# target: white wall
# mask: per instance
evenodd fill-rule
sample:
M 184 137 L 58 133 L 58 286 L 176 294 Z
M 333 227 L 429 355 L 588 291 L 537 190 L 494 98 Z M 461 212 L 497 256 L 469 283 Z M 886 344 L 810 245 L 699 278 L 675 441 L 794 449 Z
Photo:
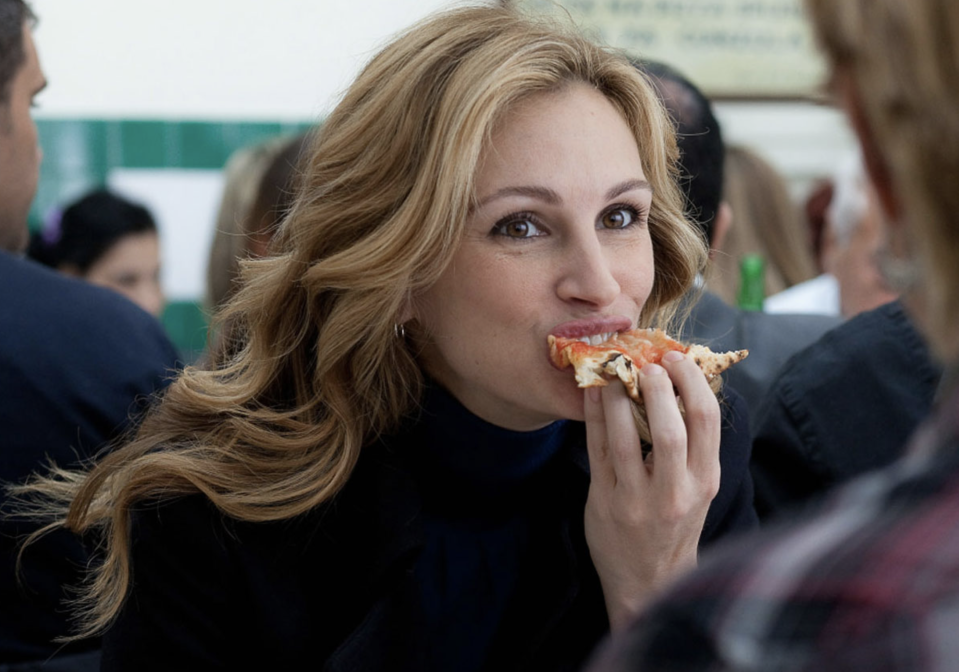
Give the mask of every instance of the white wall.
M 40 21 L 35 36 L 51 85 L 42 98 L 41 116 L 152 118 L 307 120 L 328 109 L 362 65 L 391 34 L 436 9 L 452 4 L 447 0 L 166 0 L 157 3 L 142 0 L 31 0 Z

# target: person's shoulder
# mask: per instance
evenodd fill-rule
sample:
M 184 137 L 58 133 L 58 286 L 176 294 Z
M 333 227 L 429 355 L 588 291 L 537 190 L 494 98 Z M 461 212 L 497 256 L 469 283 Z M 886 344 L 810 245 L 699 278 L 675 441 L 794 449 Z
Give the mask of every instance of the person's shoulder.
M 938 372 L 925 343 L 898 300 L 872 310 L 860 313 L 826 332 L 823 336 L 792 356 L 780 372 L 780 377 L 790 380 L 808 380 L 812 382 L 825 378 L 835 379 L 842 377 L 844 372 L 872 367 L 873 372 L 884 371 L 888 373 L 906 367 L 914 378 L 919 372 L 928 370 L 928 378 L 938 380 Z
M 177 353 L 158 320 L 118 293 L 63 275 L 29 260 L 15 257 L 7 253 L 0 253 L 0 311 L 4 325 L 16 328 L 8 330 L 8 335 L 24 348 L 45 349 L 55 346 L 87 355 L 99 353 L 121 360 L 142 360 L 172 368 L 177 365 Z
M 132 536 L 142 555 L 155 556 L 158 552 L 176 555 L 209 565 L 208 569 L 215 572 L 218 564 L 225 570 L 227 558 L 266 552 L 272 549 L 277 553 L 285 547 L 280 523 L 252 523 L 232 518 L 218 509 L 205 494 L 194 493 L 141 503 L 130 513 Z
M 893 301 L 882 305 L 872 310 L 862 312 L 850 318 L 830 333 L 828 337 L 823 341 L 822 348 L 836 348 L 853 349 L 855 344 L 863 338 L 880 340 L 892 334 L 901 334 L 913 329 L 910 322 L 900 301 Z
M 889 347 L 899 350 L 906 348 L 927 351 L 927 346 L 906 311 L 900 300 L 895 300 L 868 311 L 858 314 L 830 333 L 824 341 L 823 347 L 838 350 L 849 356 L 870 356 L 879 348 Z M 863 343 L 871 344 L 869 350 L 861 347 Z
M 102 316 L 134 324 L 153 324 L 142 318 L 150 316 L 127 299 L 117 293 L 62 274 L 27 259 L 17 258 L 5 253 L 0 254 L 0 306 L 9 307 L 14 306 L 25 313 L 56 314 L 63 315 L 73 320 L 89 321 L 98 319 Z
M 262 519 L 240 518 L 221 509 L 204 493 L 191 493 L 143 503 L 131 512 L 132 534 L 139 551 L 139 558 L 161 554 L 183 557 L 184 561 L 202 563 L 204 574 L 215 575 L 229 566 L 238 571 L 282 565 L 292 567 L 300 564 L 307 558 L 314 569 L 334 567 L 346 571 L 340 557 L 345 553 L 344 544 L 360 545 L 360 539 L 355 536 L 356 527 L 351 528 L 353 535 L 349 538 L 341 528 L 345 521 L 336 521 L 335 506 L 329 501 L 297 515 Z M 362 566 L 363 558 L 354 558 L 353 567 Z M 263 516 L 265 510 L 256 513 Z

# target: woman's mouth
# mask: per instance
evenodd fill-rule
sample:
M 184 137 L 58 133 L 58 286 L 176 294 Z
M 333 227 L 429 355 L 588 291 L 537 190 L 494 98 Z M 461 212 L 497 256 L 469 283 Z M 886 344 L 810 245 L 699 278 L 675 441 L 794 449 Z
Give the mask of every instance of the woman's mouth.
M 595 346 L 600 344 L 612 338 L 617 332 L 609 332 L 580 337 L 581 338 L 575 339 L 584 343 Z
M 587 319 L 569 321 L 558 325 L 551 330 L 550 335 L 564 338 L 575 339 L 591 345 L 596 345 L 610 338 L 618 332 L 627 330 L 632 327 L 632 320 L 624 316 L 607 316 Z

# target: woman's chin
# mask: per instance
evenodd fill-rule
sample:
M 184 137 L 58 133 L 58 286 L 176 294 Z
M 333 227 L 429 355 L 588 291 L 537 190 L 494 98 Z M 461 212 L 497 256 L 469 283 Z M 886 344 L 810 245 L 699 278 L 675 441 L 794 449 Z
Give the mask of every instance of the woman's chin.
M 572 420 L 581 422 L 585 420 L 584 397 L 584 390 L 573 385 L 572 387 L 563 389 L 562 393 L 557 398 L 562 401 L 557 410 L 558 419 Z

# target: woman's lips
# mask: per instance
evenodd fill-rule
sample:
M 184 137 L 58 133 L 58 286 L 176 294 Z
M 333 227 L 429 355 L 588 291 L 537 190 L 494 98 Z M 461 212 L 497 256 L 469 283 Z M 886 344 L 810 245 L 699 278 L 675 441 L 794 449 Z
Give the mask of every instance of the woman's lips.
M 577 339 L 598 334 L 612 333 L 630 329 L 632 325 L 632 320 L 624 316 L 607 316 L 566 322 L 556 326 L 551 330 L 550 335 L 557 337 L 572 338 Z

